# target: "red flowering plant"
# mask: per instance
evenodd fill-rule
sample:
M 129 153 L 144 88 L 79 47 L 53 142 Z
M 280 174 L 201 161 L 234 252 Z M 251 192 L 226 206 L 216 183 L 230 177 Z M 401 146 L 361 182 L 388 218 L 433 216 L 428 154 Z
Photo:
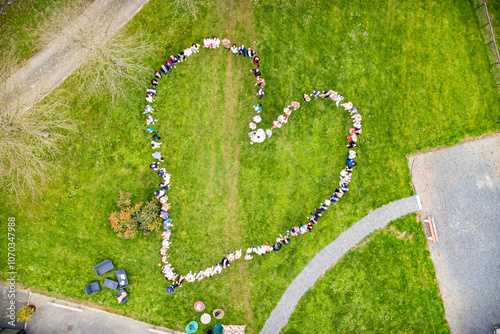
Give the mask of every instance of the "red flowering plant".
M 151 231 L 158 231 L 162 225 L 162 221 L 159 216 L 161 205 L 159 201 L 155 198 L 145 203 L 141 202 L 132 205 L 132 194 L 121 190 L 119 197 L 116 201 L 117 207 L 121 210 L 111 213 L 108 219 L 113 230 L 117 233 L 120 238 L 128 239 L 133 238 L 137 235 L 137 230 L 142 229 L 144 235 L 148 235 Z

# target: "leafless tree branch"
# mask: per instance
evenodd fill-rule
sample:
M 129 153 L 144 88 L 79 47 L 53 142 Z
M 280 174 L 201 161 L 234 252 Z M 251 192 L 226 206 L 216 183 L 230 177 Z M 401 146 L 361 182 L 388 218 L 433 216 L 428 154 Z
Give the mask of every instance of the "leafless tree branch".
M 63 42 L 76 50 L 83 50 L 90 53 L 89 61 L 80 68 L 79 73 L 80 83 L 79 87 L 85 94 L 97 94 L 106 91 L 111 95 L 113 102 L 117 98 L 124 98 L 127 87 L 130 83 L 139 83 L 145 73 L 152 71 L 143 61 L 154 48 L 152 44 L 146 41 L 141 33 L 127 34 L 121 33 L 110 39 L 109 22 L 109 17 L 104 14 L 99 14 L 92 17 L 82 16 L 75 21 L 72 14 L 76 5 L 80 8 L 81 4 L 70 3 L 69 7 L 61 8 L 53 13 L 54 22 L 44 26 L 41 34 L 49 41 L 54 41 L 56 36 L 64 36 Z M 118 11 L 119 7 L 123 5 L 123 1 L 115 0 L 110 2 L 110 6 Z

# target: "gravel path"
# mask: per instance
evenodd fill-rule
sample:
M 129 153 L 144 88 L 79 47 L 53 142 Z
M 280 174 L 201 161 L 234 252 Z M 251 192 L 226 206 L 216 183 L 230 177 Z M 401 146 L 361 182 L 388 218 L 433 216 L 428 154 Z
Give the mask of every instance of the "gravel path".
M 282 328 L 286 325 L 297 304 L 308 289 L 339 259 L 348 251 L 375 230 L 383 227 L 392 221 L 407 214 L 418 211 L 420 207 L 418 197 L 414 196 L 390 203 L 372 212 L 352 226 L 317 254 L 289 286 L 266 322 L 260 334 L 275 334 L 280 332 Z
M 416 193 L 422 198 L 423 216 L 433 215 L 435 221 L 439 242 L 435 243 L 429 242 L 429 249 L 443 300 L 447 320 L 452 333 L 493 333 L 493 326 L 500 326 L 500 133 L 452 147 L 410 157 L 409 164 Z
M 20 110 L 27 110 L 46 96 L 66 79 L 72 73 L 87 60 L 90 53 L 88 50 L 75 46 L 69 46 L 64 33 L 55 39 L 5 81 L 5 93 L 16 96 L 16 102 Z M 66 27 L 70 32 L 78 27 L 92 25 L 92 18 L 99 17 L 106 17 L 107 25 L 98 25 L 99 29 L 94 29 L 96 38 L 108 40 L 116 34 L 149 0 L 97 0 L 84 12 L 74 20 L 74 26 Z
M 77 334 L 100 333 L 118 334 L 129 333 L 153 333 L 150 329 L 156 330 L 156 333 L 175 334 L 180 334 L 184 333 L 161 327 L 156 327 L 152 325 L 125 317 L 100 310 L 64 301 L 38 294 L 32 293 L 30 299 L 30 304 L 36 305 L 36 311 L 32 318 L 28 323 L 27 328 L 28 333 L 45 334 L 62 334 L 66 333 Z M 27 303 L 28 296 L 28 292 L 24 290 L 17 290 L 15 299 L 8 298 L 8 288 L 4 286 L 0 285 L 0 327 L 14 328 L 8 324 L 9 319 L 6 316 L 7 308 L 10 304 L 10 300 L 15 300 L 15 304 L 16 310 Z M 81 312 L 58 307 L 47 303 L 54 303 L 58 305 L 68 306 L 81 311 Z M 103 287 L 101 283 L 101 293 L 114 294 L 115 292 Z M 15 328 L 24 328 L 24 323 L 16 323 Z

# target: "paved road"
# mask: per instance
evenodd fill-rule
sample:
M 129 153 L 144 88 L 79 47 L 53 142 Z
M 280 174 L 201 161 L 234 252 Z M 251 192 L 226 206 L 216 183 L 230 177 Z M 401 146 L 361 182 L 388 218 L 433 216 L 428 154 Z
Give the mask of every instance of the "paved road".
M 260 334 L 278 334 L 287 323 L 290 316 L 303 295 L 326 271 L 330 267 L 348 251 L 375 230 L 383 227 L 390 222 L 408 214 L 419 210 L 419 203 L 417 197 L 415 196 L 396 201 L 388 204 L 372 212 L 344 232 L 336 239 L 317 254 L 289 286 L 266 322 Z
M 149 329 L 157 329 L 157 333 L 182 334 L 181 332 L 174 331 L 169 329 L 157 327 L 125 317 L 99 310 L 63 301 L 37 294 L 31 293 L 30 304 L 36 305 L 36 311 L 32 318 L 28 323 L 27 330 L 28 334 L 91 334 L 89 333 L 102 334 L 149 333 Z M 14 328 L 8 325 L 8 320 L 5 313 L 11 299 L 7 296 L 8 288 L 0 285 L 0 327 Z M 27 303 L 28 295 L 27 291 L 22 290 L 18 290 L 16 294 L 16 310 Z M 56 307 L 48 304 L 48 302 L 53 302 L 59 305 L 69 306 L 81 310 L 82 312 Z M 17 323 L 15 328 L 24 328 L 24 323 Z
M 452 333 L 492 334 L 494 325 L 500 326 L 500 133 L 477 140 L 437 151 L 414 156 L 408 159 L 416 192 L 420 195 L 425 216 L 429 214 L 434 216 L 439 242 L 435 243 L 429 242 L 429 248 L 444 303 L 446 316 Z

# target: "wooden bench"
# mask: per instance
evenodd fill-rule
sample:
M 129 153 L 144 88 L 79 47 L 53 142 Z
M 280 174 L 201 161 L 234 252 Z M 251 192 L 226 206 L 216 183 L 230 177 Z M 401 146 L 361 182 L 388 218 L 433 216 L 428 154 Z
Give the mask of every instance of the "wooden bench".
M 439 241 L 436 229 L 434 220 L 432 216 L 428 216 L 426 220 L 423 220 L 423 222 L 428 223 L 431 235 L 432 242 L 434 243 Z

